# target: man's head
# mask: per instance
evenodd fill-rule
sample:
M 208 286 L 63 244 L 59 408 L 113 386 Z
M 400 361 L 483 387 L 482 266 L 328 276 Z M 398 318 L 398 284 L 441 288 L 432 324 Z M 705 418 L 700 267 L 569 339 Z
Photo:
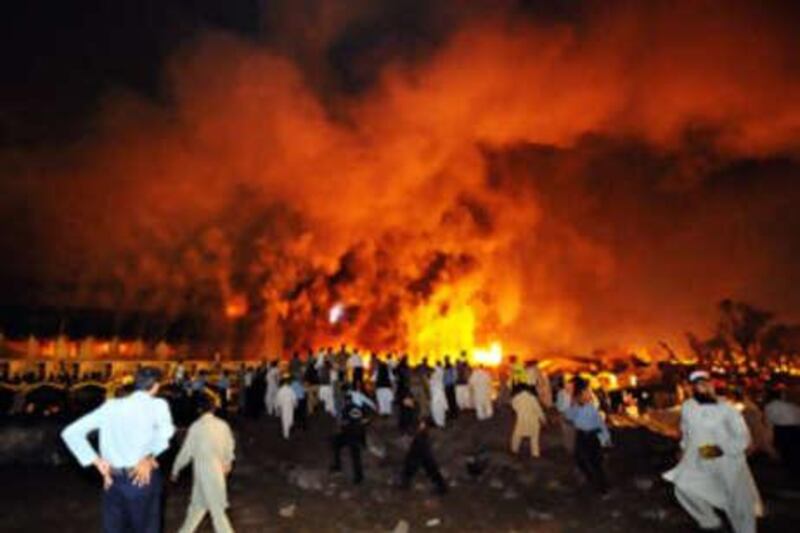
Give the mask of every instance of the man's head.
M 208 394 L 199 394 L 196 398 L 196 403 L 198 415 L 202 415 L 208 413 L 213 413 L 216 408 L 216 403 L 212 397 Z
M 160 381 L 162 377 L 162 373 L 158 368 L 145 366 L 138 369 L 135 376 L 134 383 L 135 389 L 138 391 L 143 391 L 153 395 L 157 393 L 160 385 Z
M 710 380 L 710 375 L 705 371 L 699 370 L 692 373 L 689 377 L 689 381 L 692 385 L 693 395 L 697 402 L 707 404 L 712 403 L 716 403 L 716 397 L 714 388 Z

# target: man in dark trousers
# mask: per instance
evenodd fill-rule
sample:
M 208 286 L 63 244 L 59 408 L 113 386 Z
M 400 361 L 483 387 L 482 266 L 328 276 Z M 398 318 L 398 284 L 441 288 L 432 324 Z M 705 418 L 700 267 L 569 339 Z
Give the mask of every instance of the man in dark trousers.
M 448 407 L 448 418 L 455 419 L 458 415 L 458 406 L 456 398 L 457 372 L 456 367 L 452 364 L 449 356 L 445 357 L 444 375 L 443 380 Z
M 334 460 L 331 471 L 341 471 L 341 449 L 347 447 L 350 451 L 352 463 L 354 484 L 360 484 L 363 480 L 363 475 L 361 455 L 361 449 L 366 445 L 366 426 L 368 422 L 366 414 L 366 404 L 360 400 L 352 391 L 345 391 L 344 406 L 341 410 L 339 432 L 333 437 L 333 446 Z
M 416 409 L 416 414 L 412 439 L 405 457 L 401 482 L 401 487 L 405 489 L 409 488 L 412 480 L 418 469 L 422 467 L 435 488 L 437 494 L 442 495 L 447 492 L 447 485 L 441 473 L 434 457 L 429 434 L 429 424 L 427 420 L 418 416 L 419 411 Z M 410 396 L 403 400 L 407 403 L 413 401 Z
M 66 427 L 61 434 L 68 448 L 83 467 L 94 466 L 103 478 L 102 530 L 107 533 L 126 531 L 137 533 L 158 533 L 161 529 L 161 505 L 162 481 L 156 458 L 168 448 L 174 429 L 169 407 L 165 400 L 155 397 L 160 387 L 161 372 L 157 368 L 143 367 L 136 372 L 135 391 L 128 396 L 111 399 Z M 88 434 L 99 432 L 99 453 L 88 439 Z
M 574 453 L 578 467 L 585 476 L 588 482 L 604 495 L 608 490 L 607 480 L 603 467 L 603 457 L 602 448 L 611 445 L 610 433 L 599 411 L 592 402 L 592 393 L 587 382 L 580 380 L 575 383 L 575 397 L 572 404 L 565 412 L 565 416 L 575 428 L 576 432 L 575 448 Z

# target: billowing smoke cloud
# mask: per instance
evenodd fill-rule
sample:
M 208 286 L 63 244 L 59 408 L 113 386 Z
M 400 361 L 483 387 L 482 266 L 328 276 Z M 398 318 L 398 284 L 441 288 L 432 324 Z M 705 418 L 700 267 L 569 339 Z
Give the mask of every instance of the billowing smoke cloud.
M 448 351 L 500 340 L 516 351 L 585 350 L 600 346 L 628 347 L 674 337 L 708 319 L 715 302 L 726 295 L 750 300 L 796 317 L 800 296 L 787 282 L 796 271 L 800 216 L 796 215 L 800 116 L 800 74 L 792 25 L 767 9 L 732 2 L 728 13 L 717 13 L 718 3 L 654 3 L 588 7 L 573 18 L 535 18 L 513 8 L 433 25 L 438 37 L 416 54 L 390 53 L 404 43 L 380 43 L 386 53 L 349 59 L 369 66 L 368 85 L 337 91 L 318 54 L 370 13 L 344 14 L 303 50 L 277 36 L 272 45 L 251 44 L 226 35 L 206 35 L 174 56 L 164 70 L 173 103 L 166 109 L 126 94 L 110 96 L 95 121 L 95 137 L 54 153 L 7 157 L 4 203 L 14 207 L 6 223 L 23 229 L 19 238 L 7 235 L 8 248 L 31 247 L 13 262 L 34 278 L 69 284 L 69 305 L 125 310 L 156 309 L 172 319 L 190 311 L 210 315 L 215 326 L 200 335 L 215 342 L 230 334 L 227 319 L 241 321 L 239 332 L 250 353 L 338 341 L 355 342 L 367 348 Z M 328 310 L 339 303 L 346 311 L 332 324 Z M 53 291 L 40 298 L 59 300 Z

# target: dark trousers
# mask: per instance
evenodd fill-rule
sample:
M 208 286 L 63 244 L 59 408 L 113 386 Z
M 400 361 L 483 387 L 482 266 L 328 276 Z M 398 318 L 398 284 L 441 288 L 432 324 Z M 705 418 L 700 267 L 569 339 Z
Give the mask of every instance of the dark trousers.
M 159 470 L 153 470 L 150 482 L 146 487 L 136 487 L 129 478 L 127 473 L 114 474 L 113 483 L 103 494 L 102 503 L 102 521 L 104 533 L 157 533 L 161 531 L 161 508 L 162 478 Z
M 402 486 L 406 488 L 410 486 L 411 481 L 420 467 L 422 467 L 428 477 L 435 487 L 438 493 L 442 494 L 447 491 L 447 486 L 445 481 L 434 458 L 429 444 L 426 439 L 421 442 L 419 437 L 416 437 L 411 446 L 405 458 L 402 476 Z
M 594 488 L 601 492 L 607 491 L 607 482 L 602 463 L 603 459 L 601 446 L 596 431 L 587 431 L 577 430 L 575 442 L 575 457 L 577 465 L 588 481 Z
M 363 474 L 361 454 L 361 448 L 364 443 L 365 437 L 355 432 L 350 432 L 345 430 L 336 435 L 333 439 L 334 462 L 333 467 L 334 470 L 341 470 L 341 450 L 346 447 L 349 448 L 351 457 L 353 472 L 353 478 L 355 483 L 361 483 L 363 479 Z
M 795 483 L 798 482 L 798 475 L 800 475 L 800 426 L 774 426 L 774 443 L 776 448 Z
M 359 390 L 363 387 L 364 383 L 364 369 L 361 367 L 355 367 L 353 370 L 353 386 Z
M 415 425 L 417 421 L 416 412 L 413 407 L 409 407 L 401 403 L 398 412 L 398 429 L 403 433 L 407 433 L 411 432 L 415 429 Z
M 446 385 L 445 388 L 445 392 L 448 405 L 448 418 L 457 418 L 458 414 L 458 407 L 456 399 L 455 385 Z
M 298 428 L 302 429 L 306 429 L 307 414 L 308 410 L 307 403 L 307 397 L 298 400 L 297 406 L 295 409 L 294 423 Z

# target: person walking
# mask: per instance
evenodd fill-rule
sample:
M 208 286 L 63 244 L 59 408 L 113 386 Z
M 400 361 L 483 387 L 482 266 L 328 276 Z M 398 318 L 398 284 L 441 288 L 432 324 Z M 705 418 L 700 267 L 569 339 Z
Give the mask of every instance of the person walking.
M 540 455 L 540 447 L 539 438 L 541 425 L 547 421 L 541 406 L 534 393 L 534 387 L 530 384 L 521 386 L 517 394 L 513 396 L 511 404 L 516 416 L 516 421 L 511 440 L 511 450 L 514 455 L 518 453 L 523 438 L 529 438 L 531 456 L 537 459 Z
M 354 484 L 360 484 L 364 480 L 361 455 L 362 448 L 366 445 L 366 425 L 368 421 L 366 415 L 367 403 L 361 400 L 357 391 L 352 392 L 348 391 L 345 395 L 345 401 L 341 412 L 339 432 L 333 437 L 332 445 L 333 449 L 333 463 L 331 470 L 335 472 L 341 471 L 341 452 L 343 448 L 348 448 L 351 456 Z
M 199 408 L 202 414 L 190 427 L 173 465 L 171 479 L 176 482 L 181 470 L 191 462 L 193 467 L 193 482 L 191 498 L 186 517 L 178 533 L 192 533 L 199 527 L 206 513 L 210 513 L 215 533 L 232 533 L 233 529 L 226 513 L 228 504 L 226 476 L 230 473 L 234 459 L 235 442 L 229 425 L 223 420 L 214 415 L 214 402 L 204 394 L 199 401 Z

